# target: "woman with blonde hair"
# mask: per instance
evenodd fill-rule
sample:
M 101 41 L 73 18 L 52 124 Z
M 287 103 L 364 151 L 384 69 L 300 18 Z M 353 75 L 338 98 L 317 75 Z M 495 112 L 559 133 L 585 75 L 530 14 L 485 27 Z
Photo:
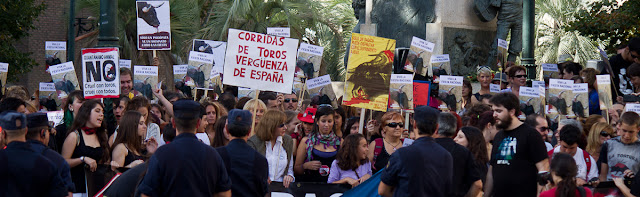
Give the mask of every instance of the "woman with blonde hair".
M 490 85 L 493 78 L 493 76 L 492 72 L 490 68 L 485 66 L 479 66 L 477 70 L 477 79 L 480 84 L 480 89 L 477 93 L 473 94 L 472 99 L 471 97 L 472 104 L 478 103 L 481 99 L 480 98 L 481 95 L 489 94 L 490 92 Z
M 290 183 L 294 181 L 293 152 L 293 140 L 289 135 L 285 135 L 287 128 L 286 120 L 287 120 L 285 113 L 277 110 L 269 110 L 264 115 L 263 121 L 259 122 L 255 130 L 256 134 L 249 138 L 247 142 L 252 148 L 267 158 L 269 166 L 273 166 L 274 168 L 269 167 L 269 180 L 272 181 L 283 182 L 284 187 L 288 187 Z
M 248 101 L 247 101 L 243 108 L 243 110 L 247 110 L 252 113 L 255 117 L 255 124 L 259 123 L 263 115 L 267 109 L 267 108 L 264 102 L 258 99 L 252 99 Z M 254 108 L 255 110 L 255 115 L 254 112 Z M 253 135 L 253 134 L 254 133 L 250 134 Z
M 603 142 L 616 136 L 613 129 L 609 124 L 601 122 L 596 122 L 591 128 L 587 141 L 588 141 L 587 145 L 586 150 L 595 160 L 598 160 L 600 153 L 601 147 Z

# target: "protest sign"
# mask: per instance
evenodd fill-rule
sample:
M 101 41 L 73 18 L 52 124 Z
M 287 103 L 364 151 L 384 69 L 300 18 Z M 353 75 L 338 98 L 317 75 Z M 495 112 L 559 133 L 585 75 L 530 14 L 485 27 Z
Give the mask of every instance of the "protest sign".
M 579 83 L 577 84 L 573 84 L 573 93 L 574 95 L 572 99 L 571 111 L 569 115 L 569 117 L 576 117 L 587 118 L 589 115 L 588 84 L 586 83 Z
M 540 111 L 540 115 L 544 115 L 547 114 L 546 95 L 546 88 L 543 86 L 537 86 L 540 99 L 539 101 Z
M 420 106 L 429 105 L 430 93 L 430 87 L 431 83 L 427 81 L 423 81 L 415 80 L 413 82 L 413 107 L 414 109 Z
M 9 65 L 8 63 L 1 63 L 0 61 L 0 88 L 2 92 L 3 96 L 4 94 L 6 89 L 6 85 L 8 73 Z
M 305 77 L 308 79 L 318 77 L 323 55 L 323 47 L 319 46 L 312 45 L 305 43 L 301 43 L 300 48 L 298 49 L 295 73 L 296 78 L 300 78 Z
M 66 62 L 67 56 L 67 43 L 64 41 L 46 41 L 45 44 L 45 65 L 48 70 L 48 67 L 52 65 L 56 65 L 61 63 Z
M 508 42 L 506 40 L 498 39 L 497 40 L 497 62 L 497 66 L 498 68 L 502 68 L 506 65 L 508 54 L 508 49 L 507 51 L 508 46 Z
M 307 90 L 309 94 L 310 98 L 319 97 L 319 101 L 321 101 L 327 98 L 321 98 L 326 95 L 327 97 L 331 102 L 332 106 L 337 107 L 337 99 L 335 93 L 331 84 L 331 80 L 329 75 L 324 75 L 319 77 L 307 80 Z
M 136 1 L 137 15 L 137 36 L 138 50 L 170 50 L 171 48 L 170 8 L 169 1 Z
M 532 81 L 532 87 L 535 88 L 540 87 L 544 87 L 546 86 L 545 81 Z
M 64 111 L 60 110 L 62 111 L 48 111 L 47 113 L 47 117 L 49 122 L 53 122 L 55 127 L 59 125 L 64 123 L 62 122 L 64 115 Z
M 630 111 L 635 112 L 639 114 L 640 114 L 640 104 L 636 103 L 626 103 L 625 106 L 625 112 Z
M 255 97 L 255 90 L 250 88 L 240 87 L 238 87 L 238 98 L 246 97 L 253 98 Z
M 226 59 L 224 69 L 224 84 L 251 88 L 261 90 L 288 93 L 292 91 L 296 57 L 295 53 L 297 50 L 298 40 L 294 39 L 274 36 L 234 29 L 229 29 L 228 45 L 226 53 Z
M 345 92 L 346 96 L 343 100 L 344 105 L 380 111 L 386 111 L 388 103 L 388 95 L 394 55 L 394 51 L 396 43 L 395 40 L 355 33 L 353 33 L 350 46 L 345 87 Z
M 154 99 L 153 98 L 152 86 L 158 83 L 158 66 L 147 66 L 135 65 L 133 70 L 134 74 L 133 83 L 134 95 L 139 96 L 144 96 L 150 100 Z
M 549 95 L 547 99 L 548 104 L 553 108 L 548 111 L 551 113 L 558 113 L 562 115 L 568 115 L 571 110 L 571 104 L 570 102 L 573 97 L 573 80 L 550 79 L 549 88 Z
M 69 93 L 75 90 L 80 90 L 78 80 L 73 63 L 72 61 L 50 66 L 50 73 L 57 92 L 58 97 L 62 99 L 62 98 L 66 98 Z
M 120 93 L 119 69 L 118 65 L 119 61 L 119 53 L 118 48 L 91 48 L 87 49 L 82 49 L 82 59 L 83 81 L 83 90 L 85 99 L 102 98 L 118 98 Z
M 131 70 L 132 69 L 131 64 L 131 60 L 124 59 L 120 59 L 119 62 L 119 68 L 127 68 Z
M 410 110 L 414 109 L 413 108 L 413 74 L 392 74 L 390 79 L 389 104 L 388 109 Z
M 340 81 L 338 82 L 334 81 L 330 83 L 332 83 L 332 87 L 335 93 L 337 99 L 340 100 L 340 98 L 343 98 L 344 94 L 344 88 L 345 82 Z
M 542 109 L 540 105 L 539 106 L 540 100 L 539 87 L 534 88 L 532 87 L 520 87 L 519 92 L 519 97 L 520 103 L 521 113 L 518 117 L 523 120 L 524 120 L 526 116 L 533 114 L 540 114 L 541 109 Z
M 596 75 L 597 85 L 597 89 L 599 98 L 600 108 L 601 110 L 605 110 L 610 109 L 613 104 L 612 105 L 611 90 L 611 80 L 610 75 Z
M 404 68 L 404 70 L 418 74 L 424 76 L 433 76 L 431 69 L 427 69 L 430 63 L 425 63 L 425 60 L 431 60 L 431 57 L 435 44 L 419 38 L 414 36 L 412 40 L 409 52 Z
M 441 75 L 440 77 L 439 88 L 438 96 L 442 103 L 438 108 L 442 110 L 449 110 L 458 113 L 462 112 L 462 97 L 463 77 L 459 76 L 455 76 Z
M 39 103 L 43 106 L 49 111 L 55 111 L 62 104 L 61 99 L 59 99 L 56 93 L 55 85 L 54 83 L 50 83 L 40 82 L 39 85 Z
M 442 54 L 444 55 L 440 55 L 432 56 L 430 61 L 431 63 L 430 69 L 430 73 L 433 73 L 435 83 L 436 82 L 437 82 L 439 78 L 439 76 L 446 75 L 450 75 L 451 73 L 450 62 L 449 55 L 447 54 Z
M 543 81 L 547 81 L 551 78 L 559 78 L 559 72 L 558 65 L 556 64 L 542 64 L 541 74 L 539 76 L 538 80 Z
M 214 55 L 210 58 L 213 60 L 211 72 L 211 77 L 216 73 L 222 73 L 224 64 L 227 44 L 226 42 L 218 41 L 204 40 L 194 39 L 193 43 L 193 47 L 192 51 L 196 51 L 198 52 L 211 54 Z
M 501 89 L 500 86 L 501 85 L 495 84 L 490 84 L 490 93 L 499 93 Z
M 193 51 L 190 51 L 187 72 L 187 77 L 186 81 L 192 80 L 196 88 L 205 88 L 209 89 L 214 87 L 214 82 L 210 79 L 213 77 L 211 73 L 217 73 L 213 69 L 213 65 L 214 59 L 213 61 L 214 56 L 212 54 Z
M 188 65 L 173 65 L 173 69 L 174 85 L 176 89 L 177 89 L 184 94 L 187 98 L 191 98 L 192 96 L 192 89 L 195 88 L 195 84 L 191 78 L 187 76 Z
M 276 36 L 289 38 L 290 36 L 290 28 L 288 27 L 267 27 L 267 33 L 268 35 L 272 35 Z
M 304 83 L 300 80 L 296 80 L 296 78 L 294 78 L 292 92 L 296 94 L 301 101 L 304 98 L 309 98 L 309 96 L 306 90 L 306 88 L 305 83 Z

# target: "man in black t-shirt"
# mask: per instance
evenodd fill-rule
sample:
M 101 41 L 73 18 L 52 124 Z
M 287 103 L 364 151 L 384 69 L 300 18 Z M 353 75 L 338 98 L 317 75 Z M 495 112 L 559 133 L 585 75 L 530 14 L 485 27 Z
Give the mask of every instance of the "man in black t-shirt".
M 548 158 L 545 145 L 539 133 L 532 127 L 521 122 L 517 117 L 520 113 L 518 97 L 511 93 L 501 93 L 492 97 L 490 101 L 496 121 L 496 126 L 499 131 L 494 138 L 490 164 L 486 180 L 485 196 L 492 196 L 496 197 L 509 196 L 537 196 L 538 192 L 536 182 L 538 173 L 548 171 Z

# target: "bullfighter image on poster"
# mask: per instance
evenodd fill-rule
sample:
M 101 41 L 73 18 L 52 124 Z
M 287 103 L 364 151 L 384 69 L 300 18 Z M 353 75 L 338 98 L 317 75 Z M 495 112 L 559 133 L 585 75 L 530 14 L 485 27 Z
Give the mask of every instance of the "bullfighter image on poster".
M 328 75 L 324 75 L 322 76 L 307 80 L 307 91 L 311 99 L 315 100 L 316 96 L 319 101 L 330 101 L 331 105 L 338 108 L 337 98 L 332 86 L 330 76 Z
M 138 44 L 138 50 L 171 50 L 171 39 L 170 16 L 169 1 L 136 1 L 137 13 L 137 22 Z
M 65 41 L 46 41 L 45 44 L 45 65 L 47 70 L 52 65 L 56 65 L 61 63 L 66 62 L 67 56 L 67 46 Z
M 600 109 L 603 110 L 609 109 L 613 106 L 612 101 L 611 94 L 612 96 L 611 84 L 611 80 L 610 75 L 596 75 L 597 83 L 597 87 L 600 104 Z
M 345 88 L 345 97 L 343 101 L 344 105 L 381 111 L 386 111 L 388 103 L 388 94 L 393 62 L 395 45 L 396 41 L 391 39 L 384 38 L 353 33 L 350 47 Z
M 536 88 L 530 87 L 520 87 L 519 94 L 520 105 L 521 113 L 518 117 L 519 119 L 524 120 L 528 115 L 533 114 L 537 114 L 541 111 L 541 106 L 539 105 L 540 99 L 539 89 L 537 86 Z
M 174 85 L 176 89 L 181 90 L 179 91 L 186 95 L 185 96 L 189 98 L 192 97 L 192 91 L 195 87 L 195 83 L 194 82 L 191 78 L 187 76 L 187 72 L 189 65 L 173 65 Z
M 152 92 L 152 85 L 158 84 L 158 66 L 147 66 L 135 65 L 133 70 L 134 74 L 133 83 L 134 94 L 137 96 L 144 96 L 150 100 L 154 100 L 154 96 Z
M 440 76 L 447 75 L 451 75 L 452 71 L 451 70 L 450 63 L 450 59 L 448 54 L 442 54 L 444 55 L 439 55 L 431 56 L 429 71 L 432 75 L 431 75 L 434 79 L 434 83 L 438 83 Z

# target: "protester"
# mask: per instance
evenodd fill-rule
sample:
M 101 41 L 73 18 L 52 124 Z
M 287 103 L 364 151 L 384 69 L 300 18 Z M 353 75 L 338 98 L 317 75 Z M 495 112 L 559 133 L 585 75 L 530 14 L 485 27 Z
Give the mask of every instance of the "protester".
M 624 196 L 625 197 L 635 197 L 640 196 L 640 176 L 635 176 L 629 188 L 624 182 L 623 178 L 614 178 L 614 183 L 616 186 Z
M 152 119 L 153 119 L 153 123 L 155 123 L 159 125 L 161 127 L 167 124 L 166 120 L 164 119 L 165 117 L 165 111 L 163 107 L 161 105 L 157 104 L 153 103 L 155 104 L 151 104 L 150 114 Z
M 297 95 L 293 92 L 290 94 L 284 94 L 284 101 L 283 99 L 284 110 L 289 110 L 296 111 L 298 107 L 298 99 Z
M 582 69 L 582 65 L 579 64 L 574 62 L 567 62 L 563 63 L 563 79 L 568 80 L 572 79 L 575 76 L 580 76 L 580 72 Z
M 593 125 L 590 130 L 588 138 L 588 142 L 586 150 L 597 162 L 600 155 L 600 151 L 603 143 L 608 140 L 615 136 L 615 131 L 614 133 L 613 128 L 606 123 L 602 122 L 598 122 Z
M 589 115 L 596 114 L 601 114 L 599 99 L 596 83 L 596 75 L 600 74 L 600 72 L 592 68 L 587 68 L 581 71 L 580 70 L 580 75 L 585 81 L 588 85 L 588 89 L 589 111 Z
M 244 105 L 243 110 L 247 110 L 251 112 L 255 117 L 255 122 L 256 124 L 259 123 L 264 113 L 268 109 L 264 102 L 260 100 L 256 99 L 251 99 Z M 255 110 L 255 114 L 253 114 L 254 112 Z
M 219 102 L 223 105 L 227 112 L 233 109 L 234 109 L 237 101 L 236 97 L 231 93 L 229 92 L 223 92 L 218 99 L 218 103 Z
M 549 126 L 547 120 L 544 116 L 537 114 L 532 114 L 527 116 L 525 120 L 525 124 L 529 124 L 528 125 L 533 127 L 538 131 L 542 138 L 544 142 L 546 147 L 546 151 L 549 151 L 553 149 L 553 146 L 548 142 Z
M 533 196 L 537 194 L 536 181 L 538 172 L 544 172 L 548 170 L 548 157 L 545 151 L 546 149 L 542 139 L 537 131 L 532 127 L 523 123 L 517 118 L 517 114 L 520 114 L 520 109 L 518 97 L 511 93 L 501 93 L 492 97 L 491 101 L 496 121 L 496 127 L 501 130 L 495 135 L 491 156 L 491 164 L 488 171 L 485 189 L 485 195 L 492 195 L 497 197 L 504 196 L 514 196 L 515 193 L 519 196 Z
M 231 191 L 234 196 L 264 196 L 268 193 L 269 166 L 267 159 L 258 152 L 248 145 L 247 140 L 249 138 L 252 121 L 252 114 L 247 110 L 238 110 L 237 109 L 229 111 L 226 127 L 226 129 L 231 136 L 231 141 L 225 146 L 216 148 L 225 164 L 226 170 L 231 182 Z
M 123 116 L 127 105 L 130 100 L 129 97 L 123 94 L 118 97 L 120 98 L 114 100 L 113 105 L 114 103 L 113 109 L 113 113 L 116 120 L 116 124 L 119 125 L 122 116 Z M 115 130 L 111 132 L 113 133 Z
M 560 197 L 581 196 L 592 197 L 592 192 L 587 188 L 582 187 L 576 184 L 574 180 L 578 171 L 575 160 L 573 159 L 571 155 L 564 153 L 560 153 L 555 155 L 551 162 L 550 168 L 552 180 L 555 186 L 552 189 L 542 192 L 539 197 Z
M 449 152 L 436 143 L 431 136 L 437 134 L 439 110 L 426 106 L 421 106 L 414 109 L 414 118 L 411 122 L 414 134 L 417 138 L 415 142 L 410 146 L 398 150 L 396 154 L 391 155 L 387 166 L 382 172 L 380 176 L 381 181 L 378 188 L 379 195 L 384 196 L 447 196 L 452 190 L 453 163 L 452 158 Z
M 15 111 L 19 113 L 26 113 L 27 111 L 26 107 L 27 103 L 23 100 L 18 98 L 12 97 L 5 97 L 7 98 L 3 98 L 0 102 L 0 113 L 6 111 Z
M 591 127 L 598 122 L 607 123 L 603 116 L 595 114 L 594 115 L 590 115 L 584 122 L 583 127 L 583 131 L 586 137 L 587 135 L 587 138 L 590 134 Z
M 60 153 L 62 152 L 62 147 L 68 133 L 68 130 L 71 126 L 81 106 L 85 100 L 83 94 L 83 92 L 79 90 L 75 90 L 68 94 L 67 98 L 63 104 L 61 105 L 63 109 L 63 113 L 64 113 L 62 122 L 57 126 L 55 128 L 56 132 L 55 139 L 55 150 Z
M 472 107 L 474 103 L 473 103 L 472 99 L 473 95 L 473 89 L 471 85 L 471 82 L 466 78 L 465 77 L 463 81 L 462 96 L 462 110 L 460 114 L 461 115 L 463 114 Z
M 334 111 L 331 106 L 320 106 L 317 110 L 314 116 L 314 122 L 313 129 L 309 134 L 309 135 L 301 139 L 300 144 L 297 149 L 294 171 L 299 182 L 327 182 L 330 171 L 330 165 L 336 157 L 337 152 L 341 144 L 341 139 L 335 134 L 334 119 Z
M 519 96 L 519 90 L 521 86 L 526 86 L 526 81 L 527 77 L 526 68 L 522 66 L 516 65 L 518 66 L 513 66 L 506 70 L 508 78 L 509 84 L 509 88 L 500 91 L 501 93 L 506 92 L 510 92 L 516 95 L 517 96 Z
M 492 78 L 492 73 L 490 68 L 488 67 L 483 66 L 479 66 L 477 70 L 477 79 L 480 85 L 480 89 L 477 93 L 473 94 L 472 101 L 473 104 L 480 103 L 481 101 L 481 97 L 479 96 L 490 94 L 490 86 Z
M 593 181 L 598 180 L 598 171 L 596 161 L 585 151 L 578 147 L 577 143 L 581 135 L 581 131 L 576 127 L 569 125 L 563 127 L 560 133 L 560 145 L 552 150 L 548 152 L 550 158 L 553 158 L 554 154 L 559 152 L 564 153 L 571 155 L 574 159 L 578 167 L 577 172 L 576 179 L 576 183 L 578 186 L 582 186 L 593 180 Z
M 26 143 L 27 125 L 27 119 L 24 114 L 13 111 L 0 112 L 0 127 L 2 127 L 2 136 L 8 143 L 6 148 L 0 150 L 0 176 L 0 193 L 1 196 L 68 196 L 68 190 L 59 174 L 60 169 L 40 152 L 35 152 L 30 145 Z
M 250 138 L 247 142 L 250 146 L 267 159 L 269 170 L 269 181 L 283 182 L 284 187 L 288 188 L 290 183 L 294 181 L 295 179 L 293 171 L 293 155 L 294 151 L 293 146 L 294 142 L 290 136 L 285 134 L 288 127 L 286 123 L 286 117 L 285 113 L 277 110 L 269 110 L 264 115 L 263 121 L 260 122 L 255 130 L 256 134 Z
M 62 149 L 62 155 L 70 165 L 71 169 L 71 175 L 76 189 L 75 193 L 85 193 L 89 191 L 96 191 L 102 188 L 103 184 L 101 180 L 94 180 L 94 185 L 85 185 L 86 181 L 85 176 L 90 176 L 85 173 L 85 164 L 90 171 L 97 174 L 104 173 L 104 169 L 108 169 L 107 165 L 110 161 L 110 154 L 105 125 L 103 123 L 104 116 L 102 103 L 96 100 L 86 100 L 77 112 L 77 115 L 68 132 L 67 137 L 64 142 Z M 88 195 L 93 196 L 92 192 Z
M 225 146 L 227 145 L 230 139 L 230 138 L 226 132 L 225 134 L 225 129 L 227 118 L 226 114 L 225 116 L 221 116 L 216 122 L 214 125 L 215 134 L 214 135 L 213 141 L 211 142 L 211 146 L 215 148 Z
M 579 129 L 583 130 L 582 124 L 578 121 L 574 119 L 563 119 L 559 121 L 558 126 L 555 133 L 554 132 L 554 137 L 551 142 L 554 146 L 557 146 L 558 144 L 559 138 L 559 134 L 563 126 L 567 125 L 571 125 L 579 128 Z M 582 144 L 582 142 L 579 142 L 579 148 Z M 586 139 L 585 142 L 586 143 Z M 586 148 L 586 144 L 585 145 Z
M 345 137 L 348 135 L 343 135 L 344 124 L 346 119 L 346 114 L 344 109 L 340 106 L 335 109 L 334 120 L 334 122 L 336 130 L 335 131 L 337 136 L 341 137 Z
M 620 118 L 621 124 L 622 135 L 605 141 L 602 145 L 598 162 L 601 163 L 600 176 L 600 181 L 609 181 L 615 178 L 632 178 L 640 169 L 640 161 L 634 158 L 640 158 L 640 141 L 638 138 L 638 132 L 640 129 L 640 116 L 634 112 L 629 111 L 622 114 Z
M 479 170 L 479 174 L 483 184 L 485 181 L 488 168 L 488 164 L 489 160 L 488 153 L 486 146 L 485 138 L 480 130 L 474 127 L 466 127 L 462 127 L 461 131 L 458 133 L 454 139 L 455 142 L 468 149 L 471 153 L 475 162 L 475 167 Z M 482 187 L 479 188 L 482 189 Z
M 203 128 L 208 137 L 210 142 L 215 138 L 215 134 L 214 125 L 217 121 L 217 120 L 221 115 L 221 109 L 216 105 L 212 102 L 206 102 L 202 103 L 202 105 L 205 111 L 205 119 L 206 123 L 207 123 L 205 128 Z
M 627 76 L 628 76 L 630 81 L 629 81 L 634 88 L 633 89 L 633 93 L 640 93 L 640 63 L 636 63 L 638 62 L 631 64 L 627 69 Z M 618 102 L 620 102 L 619 99 Z
M 129 68 L 121 67 L 119 71 L 120 75 L 119 77 L 120 81 L 120 93 L 126 95 L 131 99 L 135 96 L 131 91 L 133 88 L 133 74 L 131 70 Z
M 492 146 L 493 148 L 492 142 L 498 132 L 498 131 L 495 124 L 496 122 L 495 118 L 493 116 L 493 111 L 487 111 L 478 116 L 478 121 L 474 124 L 472 125 L 476 128 L 481 129 L 483 135 L 486 143 L 487 152 L 488 154 L 488 158 L 491 158 L 491 154 Z
M 262 101 L 266 106 L 265 111 L 268 110 L 283 110 L 279 108 L 279 102 L 278 104 L 277 94 L 273 92 L 265 91 L 260 93 L 258 99 Z
M 453 189 L 446 196 L 477 196 L 482 189 L 482 185 L 480 171 L 475 164 L 475 161 L 470 151 L 463 146 L 455 142 L 453 138 L 456 136 L 457 129 L 457 119 L 451 112 L 441 112 L 438 118 L 438 124 L 439 126 L 437 134 L 434 134 L 435 142 L 441 146 L 451 154 L 453 161 L 453 170 L 452 185 Z
M 505 73 L 499 73 L 495 74 L 494 78 L 493 78 L 491 83 L 498 85 L 500 85 L 500 90 L 505 90 L 509 84 L 509 82 L 507 79 L 507 74 Z
M 131 99 L 126 108 L 126 111 L 137 111 L 141 113 L 147 125 L 147 130 L 143 136 L 145 140 L 155 136 L 160 136 L 160 127 L 156 124 L 150 121 L 151 119 L 149 115 L 151 106 L 149 101 L 146 97 L 140 96 L 136 96 L 132 99 Z M 116 132 L 109 139 L 110 145 L 112 145 L 117 137 L 118 132 Z M 158 145 L 163 145 L 164 143 L 162 140 Z
M 331 165 L 331 172 L 328 179 L 328 183 L 341 184 L 348 184 L 355 187 L 370 178 L 372 174 L 371 165 L 367 157 L 368 149 L 367 141 L 363 135 L 357 133 L 346 136 L 345 135 L 344 142 L 338 151 L 336 158 Z
M 380 121 L 383 123 L 380 128 L 380 133 L 382 133 L 383 138 L 378 138 L 374 140 L 370 143 L 367 157 L 368 157 L 372 165 L 373 173 L 376 173 L 385 167 L 388 162 L 391 155 L 398 149 L 403 147 L 404 139 L 401 138 L 404 131 L 404 120 L 400 113 L 396 112 L 386 112 L 382 117 Z
M 159 148 L 149 160 L 147 172 L 138 189 L 144 196 L 231 196 L 231 183 L 221 157 L 215 149 L 200 142 L 194 135 L 200 120 L 200 104 L 191 100 L 179 100 L 173 103 L 174 116 L 172 123 L 176 131 L 177 136 L 171 142 Z
M 297 119 L 300 120 L 301 124 L 296 125 L 296 129 L 295 129 L 294 133 L 291 134 L 291 136 L 294 140 L 296 142 L 295 146 L 298 147 L 302 139 L 302 138 L 307 137 L 314 127 L 314 120 L 317 109 L 315 108 L 307 108 L 304 113 L 301 113 L 297 115 Z M 297 154 L 297 147 L 296 149 L 296 156 Z
M 67 190 L 68 194 L 71 194 L 75 189 L 75 185 L 72 183 L 69 165 L 61 155 L 55 151 L 46 146 L 45 143 L 48 143 L 50 138 L 53 127 L 49 123 L 46 113 L 33 113 L 26 116 L 27 127 L 28 129 L 26 135 L 27 142 L 35 153 L 39 153 L 43 156 L 50 160 L 55 167 Z
M 358 133 L 359 131 L 359 121 L 360 117 L 355 116 L 347 119 L 345 127 L 342 134 L 347 136 L 351 134 Z M 366 137 L 366 133 L 362 135 L 365 135 Z
M 111 165 L 113 169 L 120 168 L 124 168 L 119 170 L 123 171 L 143 163 L 146 159 L 146 155 L 142 152 L 145 147 L 148 154 L 153 154 L 157 148 L 158 145 L 154 138 L 150 139 L 143 144 L 143 137 L 147 130 L 146 121 L 140 112 L 134 111 L 127 111 L 124 115 L 121 123 L 119 126 L 119 134 L 116 138 L 111 151 L 112 157 Z

